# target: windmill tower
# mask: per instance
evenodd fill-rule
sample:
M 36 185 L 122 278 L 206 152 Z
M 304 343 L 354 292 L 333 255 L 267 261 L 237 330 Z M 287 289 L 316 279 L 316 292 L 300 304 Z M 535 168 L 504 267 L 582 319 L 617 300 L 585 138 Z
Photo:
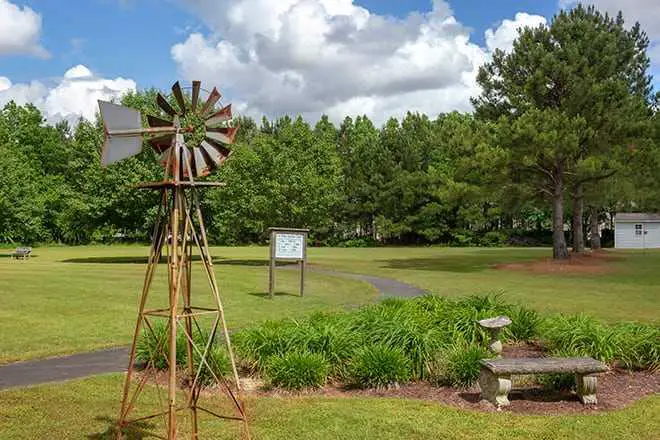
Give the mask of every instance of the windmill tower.
M 193 80 L 190 95 L 184 94 L 178 81 L 172 87 L 173 103 L 159 93 L 156 99 L 161 116 L 147 115 L 148 127 L 143 128 L 141 112 L 108 102 L 98 101 L 105 129 L 105 139 L 101 160 L 103 167 L 141 152 L 143 136 L 159 155 L 164 169 L 163 181 L 140 183 L 138 187 L 159 191 L 161 200 L 155 225 L 138 311 L 118 420 L 117 439 L 123 439 L 126 430 L 145 430 L 145 424 L 162 419 L 166 439 L 183 438 L 177 427 L 177 417 L 187 414 L 186 429 L 194 440 L 198 438 L 198 420 L 201 415 L 241 421 L 243 435 L 249 438 L 247 419 L 239 394 L 240 385 L 211 256 L 198 193 L 201 188 L 221 185 L 221 183 L 197 180 L 221 165 L 231 152 L 227 146 L 232 144 L 238 128 L 232 125 L 231 104 L 223 107 L 217 105 L 221 97 L 215 86 L 203 103 L 200 99 L 201 83 Z M 203 373 L 211 374 L 228 396 L 233 415 L 222 415 L 201 404 Z M 191 293 L 193 253 L 198 253 L 210 292 L 206 307 L 195 305 Z M 152 308 L 149 293 L 159 263 L 164 256 L 167 262 L 168 295 L 164 306 Z M 231 365 L 233 380 L 217 376 L 212 367 L 210 355 L 217 339 L 224 341 Z M 138 372 L 135 367 L 137 343 L 142 331 L 158 342 L 144 369 Z M 155 383 L 160 408 L 158 412 L 150 412 L 140 405 L 141 399 L 149 390 L 153 401 L 153 386 L 147 387 L 148 382 Z M 159 355 L 167 358 L 167 399 L 163 395 L 160 385 L 164 380 L 155 369 L 155 358 Z M 184 336 L 187 361 L 184 371 L 177 372 L 177 331 Z M 154 329 L 157 320 L 165 321 L 166 335 L 159 338 Z M 203 332 L 204 322 L 209 331 Z

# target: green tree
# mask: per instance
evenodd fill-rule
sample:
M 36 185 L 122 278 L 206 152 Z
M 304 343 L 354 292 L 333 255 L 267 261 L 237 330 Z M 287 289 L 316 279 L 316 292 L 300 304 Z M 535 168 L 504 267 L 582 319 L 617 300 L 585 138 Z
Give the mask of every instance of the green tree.
M 630 29 L 625 28 L 621 14 L 614 19 L 591 8 L 579 6 L 567 12 L 561 11 L 549 25 L 523 29 L 510 54 L 496 50 L 491 61 L 479 69 L 478 81 L 484 92 L 473 101 L 479 117 L 491 119 L 504 118 L 503 126 L 529 114 L 522 126 L 519 122 L 512 130 L 529 141 L 540 142 L 524 149 L 518 141 L 508 144 L 514 168 L 530 170 L 529 176 L 534 180 L 537 173 L 545 174 L 554 188 L 548 188 L 548 179 L 538 179 L 537 189 L 547 194 L 552 201 L 553 217 L 554 257 L 560 259 L 568 258 L 563 228 L 563 192 L 569 188 L 573 200 L 575 248 L 579 251 L 582 247 L 582 202 L 585 184 L 608 178 L 617 171 L 617 164 L 610 159 L 619 155 L 612 151 L 623 147 L 627 140 L 637 135 L 636 131 L 647 117 L 651 91 L 646 50 L 649 41 L 637 23 Z M 546 128 L 551 135 L 530 133 L 529 127 Z M 555 146 L 547 144 L 554 137 L 560 144 Z

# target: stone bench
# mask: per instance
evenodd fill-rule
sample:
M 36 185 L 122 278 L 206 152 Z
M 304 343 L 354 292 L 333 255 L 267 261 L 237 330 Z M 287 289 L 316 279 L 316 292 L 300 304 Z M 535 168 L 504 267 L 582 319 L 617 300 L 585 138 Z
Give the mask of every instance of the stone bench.
M 481 361 L 481 371 L 479 381 L 482 397 L 486 399 L 498 407 L 509 406 L 508 394 L 511 389 L 511 375 L 565 373 L 576 374 L 577 394 L 581 402 L 589 405 L 597 403 L 596 395 L 597 373 L 608 371 L 608 367 L 604 363 L 588 357 L 575 357 L 573 358 L 509 358 L 485 359 Z
M 25 259 L 30 257 L 31 256 L 32 248 L 30 247 L 18 247 L 12 255 L 12 258 L 19 259 Z

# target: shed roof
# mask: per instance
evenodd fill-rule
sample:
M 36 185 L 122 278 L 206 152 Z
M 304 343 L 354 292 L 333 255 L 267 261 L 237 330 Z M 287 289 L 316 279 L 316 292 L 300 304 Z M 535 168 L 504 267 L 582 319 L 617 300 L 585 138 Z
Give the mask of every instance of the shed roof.
M 652 213 L 617 213 L 615 216 L 615 221 L 622 221 L 626 222 L 631 221 L 656 221 L 660 222 L 660 214 Z

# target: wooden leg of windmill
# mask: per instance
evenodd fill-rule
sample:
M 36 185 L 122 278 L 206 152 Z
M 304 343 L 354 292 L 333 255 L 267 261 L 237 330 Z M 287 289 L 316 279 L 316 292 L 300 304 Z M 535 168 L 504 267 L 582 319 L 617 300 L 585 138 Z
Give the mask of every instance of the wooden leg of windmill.
M 223 308 L 219 293 L 219 290 L 208 245 L 206 232 L 198 196 L 194 188 L 192 193 L 195 206 L 195 210 L 199 226 L 201 238 L 201 247 L 202 259 L 210 280 L 214 297 L 219 314 L 231 364 L 237 390 L 240 394 L 241 387 L 234 357 Z M 246 438 L 250 440 L 250 435 L 248 422 L 243 403 L 240 397 L 236 401 L 237 405 L 237 409 L 242 419 Z
M 184 246 L 185 250 L 184 253 L 186 260 L 183 266 L 184 272 L 183 276 L 182 291 L 184 304 L 185 324 L 185 331 L 188 335 L 187 342 L 187 361 L 188 377 L 190 389 L 189 391 L 190 395 L 188 399 L 191 419 L 191 440 L 198 440 L 197 401 L 197 386 L 194 382 L 195 374 L 193 341 L 193 328 L 191 302 L 191 274 L 192 248 L 190 240 L 190 234 L 188 230 L 191 224 L 188 214 L 189 208 L 185 202 L 182 210 L 185 214 L 185 221 Z
M 171 264 L 169 268 L 169 285 L 170 295 L 169 299 L 170 315 L 169 353 L 168 402 L 168 440 L 175 440 L 177 435 L 176 412 L 176 392 L 177 388 L 176 367 L 176 348 L 177 326 L 177 312 L 179 288 L 179 282 L 178 269 L 180 253 L 179 242 L 179 224 L 181 187 L 174 187 L 174 198 L 171 219 L 172 226 L 171 249 Z
M 167 191 L 163 189 L 162 196 L 162 203 L 157 217 L 152 240 L 152 244 L 146 270 L 144 282 L 138 309 L 138 313 L 129 356 L 129 361 L 122 394 L 122 398 L 118 422 L 117 439 L 123 439 L 123 435 L 122 430 L 125 426 L 126 419 L 129 411 L 129 394 L 134 368 L 137 341 L 142 325 L 144 309 L 155 270 L 160 259 L 163 242 L 167 229 L 167 222 L 162 222 L 162 216 L 163 212 L 167 213 Z

